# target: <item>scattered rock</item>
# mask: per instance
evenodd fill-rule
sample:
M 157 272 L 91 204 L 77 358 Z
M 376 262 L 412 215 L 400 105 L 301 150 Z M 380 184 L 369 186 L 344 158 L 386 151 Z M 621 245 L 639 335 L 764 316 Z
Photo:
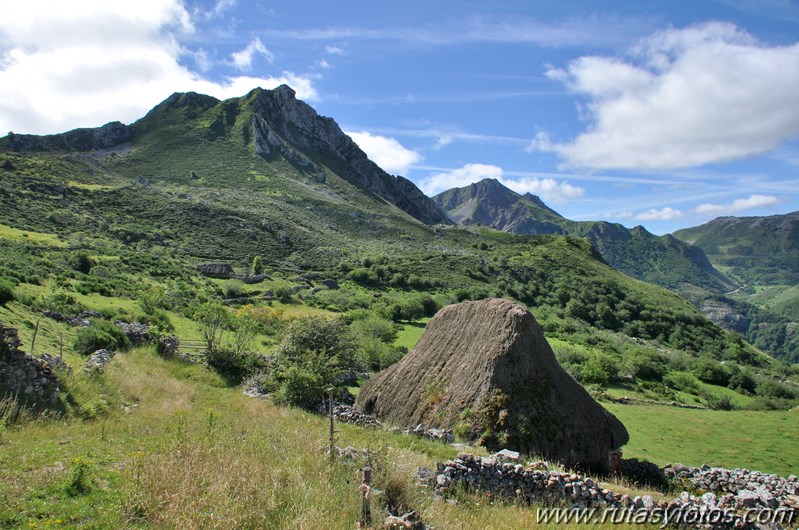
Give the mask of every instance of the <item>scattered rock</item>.
M 139 323 L 137 322 L 129 323 L 122 321 L 117 321 L 113 323 L 124 332 L 133 347 L 141 346 L 149 343 L 151 339 L 149 332 L 149 327 L 145 324 Z
M 321 284 L 325 287 L 331 290 L 339 290 L 340 288 L 339 284 L 334 280 L 332 279 L 325 279 L 321 281 Z
M 106 364 L 112 359 L 115 354 L 115 352 L 105 349 L 100 349 L 91 354 L 84 365 L 84 370 L 88 372 L 102 372 Z

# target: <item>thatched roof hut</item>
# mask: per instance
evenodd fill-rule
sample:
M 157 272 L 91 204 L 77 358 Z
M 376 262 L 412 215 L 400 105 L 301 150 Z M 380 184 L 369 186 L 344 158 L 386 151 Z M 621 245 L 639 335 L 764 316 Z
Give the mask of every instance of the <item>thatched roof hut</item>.
M 541 456 L 577 468 L 608 471 L 609 455 L 630 439 L 623 424 L 594 400 L 576 381 L 561 368 L 534 317 L 521 305 L 502 299 L 488 299 L 447 306 L 437 313 L 414 349 L 399 362 L 370 379 L 362 389 L 355 407 L 395 426 L 410 428 L 422 423 L 427 427 L 450 428 L 479 441 L 491 449 L 503 447 Z

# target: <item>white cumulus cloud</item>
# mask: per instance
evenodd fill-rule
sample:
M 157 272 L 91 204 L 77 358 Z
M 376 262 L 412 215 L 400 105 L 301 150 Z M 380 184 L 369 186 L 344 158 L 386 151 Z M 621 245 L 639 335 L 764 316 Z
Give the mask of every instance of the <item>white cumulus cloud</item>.
M 538 195 L 546 202 L 559 204 L 571 199 L 580 198 L 584 193 L 585 189 L 551 178 L 527 177 L 506 177 L 502 168 L 496 165 L 473 163 L 449 171 L 432 174 L 422 181 L 420 187 L 427 195 L 431 196 L 452 188 L 463 187 L 487 178 L 494 178 L 508 188 L 521 194 L 530 193 Z
M 288 72 L 265 76 L 234 76 L 212 81 L 180 64 L 180 58 L 189 54 L 178 41 L 194 31 L 191 17 L 179 0 L 144 0 L 133 2 L 118 0 L 83 0 L 79 4 L 41 0 L 30 0 L 18 4 L 0 17 L 0 135 L 8 132 L 44 134 L 61 132 L 77 127 L 95 127 L 113 120 L 132 122 L 174 92 L 195 91 L 221 98 L 240 96 L 256 87 L 273 88 L 283 83 L 291 84 L 299 98 L 312 100 L 318 97 L 311 78 Z M 209 59 L 199 51 L 196 57 L 200 64 Z
M 256 54 L 260 55 L 267 59 L 271 64 L 274 60 L 274 56 L 272 52 L 267 49 L 265 45 L 261 42 L 260 38 L 256 37 L 242 50 L 231 54 L 231 59 L 234 65 L 240 70 L 251 70 L 253 60 Z
M 584 108 L 590 125 L 572 141 L 558 143 L 541 133 L 531 144 L 529 149 L 554 152 L 561 156 L 567 166 L 603 169 L 675 169 L 728 161 L 764 153 L 799 135 L 799 43 L 787 46 L 766 46 L 743 30 L 731 24 L 711 22 L 684 29 L 668 29 L 645 39 L 625 58 L 586 56 L 576 59 L 564 69 L 550 68 L 549 77 L 565 84 L 568 89 L 588 100 Z
M 683 217 L 683 212 L 679 210 L 668 207 L 664 207 L 663 209 L 659 210 L 653 208 L 635 215 L 635 220 L 648 221 L 657 221 L 676 220 Z
M 387 172 L 394 174 L 405 174 L 411 166 L 422 160 L 422 155 L 416 151 L 406 148 L 394 138 L 378 135 L 374 135 L 368 132 L 346 132 L 367 155 L 370 159 Z
M 697 213 L 709 215 L 730 215 L 751 209 L 775 205 L 778 201 L 777 197 L 754 194 L 746 198 L 736 199 L 732 203 L 724 204 L 714 204 L 708 203 L 699 205 L 696 209 Z

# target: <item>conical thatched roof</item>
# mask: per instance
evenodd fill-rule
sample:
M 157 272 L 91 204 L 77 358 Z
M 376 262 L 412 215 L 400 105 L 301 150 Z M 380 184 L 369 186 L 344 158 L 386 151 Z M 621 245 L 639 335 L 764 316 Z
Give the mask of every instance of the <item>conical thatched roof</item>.
M 414 349 L 399 362 L 368 380 L 358 396 L 356 407 L 385 421 L 401 427 L 413 427 L 420 423 L 427 427 L 450 428 L 479 440 L 491 449 L 503 447 L 540 455 L 572 467 L 608 470 L 608 451 L 617 449 L 630 439 L 622 423 L 600 405 L 570 376 L 561 368 L 533 316 L 523 307 L 507 300 L 487 299 L 447 306 L 437 313 Z

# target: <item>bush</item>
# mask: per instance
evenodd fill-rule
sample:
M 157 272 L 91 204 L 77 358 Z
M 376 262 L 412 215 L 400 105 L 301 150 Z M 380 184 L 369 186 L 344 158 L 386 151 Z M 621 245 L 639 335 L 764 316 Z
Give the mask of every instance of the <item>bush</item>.
M 594 384 L 603 386 L 618 376 L 619 364 L 615 357 L 602 353 L 593 353 L 587 359 L 579 371 L 580 375 L 580 382 L 583 384 Z
M 100 320 L 95 320 L 90 326 L 81 329 L 78 333 L 73 345 L 76 352 L 83 355 L 88 355 L 100 349 L 106 349 L 114 351 L 126 349 L 130 344 L 128 339 L 123 330 L 108 321 Z
M 155 326 L 168 333 L 174 332 L 174 326 L 166 312 L 159 310 L 154 310 L 151 314 L 141 315 L 137 318 L 138 321 L 152 327 Z
M 785 385 L 776 381 L 768 380 L 763 380 L 758 384 L 756 389 L 757 395 L 762 396 L 767 398 L 791 400 L 795 398 L 796 394 L 792 389 Z
M 38 307 L 43 310 L 49 310 L 59 312 L 65 315 L 77 314 L 83 311 L 84 307 L 75 300 L 75 298 L 62 288 L 56 288 L 49 293 L 41 297 L 37 304 Z
M 734 406 L 729 396 L 719 395 L 707 392 L 700 392 L 700 397 L 705 399 L 707 407 L 713 410 L 724 410 L 726 411 L 733 410 Z
M 0 280 L 0 305 L 4 305 L 11 301 L 15 299 L 14 289 L 15 287 L 15 282 L 9 278 L 3 277 Z
M 661 381 L 668 371 L 668 364 L 666 359 L 661 355 L 649 352 L 641 351 L 631 355 L 627 362 L 630 373 L 633 377 L 651 381 Z
M 730 381 L 730 374 L 720 362 L 707 358 L 696 360 L 692 369 L 692 373 L 701 381 L 714 385 L 726 387 Z
M 728 387 L 741 393 L 748 394 L 753 394 L 756 390 L 757 384 L 755 380 L 751 375 L 751 374 L 744 370 L 739 370 L 731 376 L 729 382 Z
M 84 252 L 78 252 L 69 257 L 69 264 L 72 269 L 78 272 L 85 274 L 90 274 L 91 269 L 94 264 L 89 255 Z
M 264 370 L 266 366 L 265 358 L 259 354 L 251 353 L 238 352 L 232 349 L 224 348 L 220 348 L 213 351 L 207 351 L 207 364 L 225 378 L 229 384 L 236 385 L 240 383 L 249 376 L 257 372 Z
M 683 372 L 668 372 L 663 378 L 663 383 L 670 388 L 680 391 L 685 391 L 691 393 L 698 391 L 698 382 L 693 375 Z
M 263 262 L 261 256 L 255 256 L 253 259 L 251 269 L 251 274 L 255 276 L 255 275 L 259 275 L 263 273 L 264 269 Z
M 306 408 L 311 408 L 323 398 L 328 387 L 322 376 L 310 370 L 304 369 L 298 366 L 289 366 L 279 374 L 280 384 L 275 401 L 281 404 L 291 404 Z

